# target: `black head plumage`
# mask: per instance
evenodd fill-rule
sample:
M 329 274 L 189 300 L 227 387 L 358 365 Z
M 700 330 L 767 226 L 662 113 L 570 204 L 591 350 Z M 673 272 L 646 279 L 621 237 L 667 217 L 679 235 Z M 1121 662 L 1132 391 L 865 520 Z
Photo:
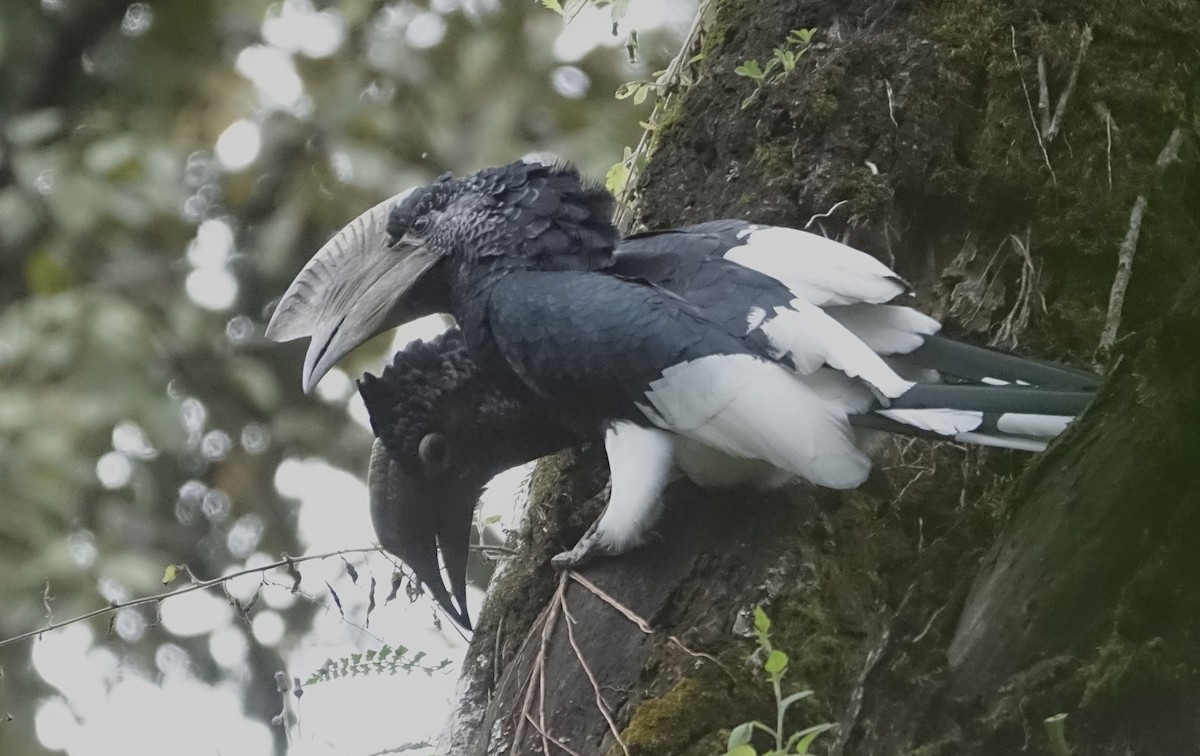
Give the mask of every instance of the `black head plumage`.
M 386 229 L 393 240 L 409 236 L 426 237 L 447 247 L 448 254 L 462 254 L 466 249 L 476 258 L 507 258 L 518 263 L 522 258 L 542 269 L 594 270 L 608 265 L 619 236 L 612 222 L 614 199 L 602 186 L 583 181 L 574 166 L 516 162 L 455 179 L 446 175 L 413 192 L 391 211 Z
M 379 377 L 366 373 L 359 382 L 359 390 L 367 410 L 373 430 L 393 458 L 402 465 L 416 467 L 419 463 L 419 448 L 422 438 L 430 432 L 441 430 L 445 424 L 444 413 L 455 406 L 478 407 L 492 402 L 485 401 L 497 393 L 489 384 L 477 378 L 477 368 L 468 356 L 461 331 L 451 329 L 428 341 L 417 341 L 398 352 Z

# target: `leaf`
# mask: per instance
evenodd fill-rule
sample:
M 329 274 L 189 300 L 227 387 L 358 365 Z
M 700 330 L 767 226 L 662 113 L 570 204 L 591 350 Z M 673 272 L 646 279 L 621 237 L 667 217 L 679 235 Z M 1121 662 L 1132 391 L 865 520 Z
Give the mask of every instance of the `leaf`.
M 813 690 L 805 690 L 793 694 L 783 699 L 780 703 L 780 708 L 785 710 L 793 704 L 797 702 L 813 695 Z
M 562 6 L 558 0 L 541 0 L 542 5 L 549 10 L 550 10 L 561 16 L 565 16 L 565 12 Z
M 773 677 L 781 675 L 788 665 L 788 657 L 785 652 L 778 650 L 772 650 L 769 654 L 764 666 L 765 671 Z
M 756 606 L 754 612 L 754 627 L 756 632 L 764 635 L 769 633 L 771 625 L 769 618 L 761 606 Z
M 38 251 L 27 260 L 25 268 L 26 282 L 32 292 L 41 295 L 48 295 L 62 292 L 70 288 L 73 283 L 72 271 L 58 260 L 55 255 L 43 249 Z
M 726 756 L 757 756 L 756 750 L 750 745 L 741 745 L 727 752 Z
M 831 729 L 835 725 L 832 723 L 824 723 L 807 728 L 797 733 L 793 737 L 799 738 L 795 746 L 795 753 L 802 756 L 808 754 L 810 746 L 819 735 Z
M 629 177 L 630 172 L 628 167 L 624 161 L 613 164 L 606 173 L 605 180 L 605 186 L 608 191 L 614 195 L 619 195 L 624 189 Z
M 745 62 L 733 70 L 735 74 L 749 78 L 761 82 L 765 74 L 757 60 L 751 60 Z
M 629 81 L 620 85 L 616 91 L 615 98 L 619 100 L 624 100 L 636 95 L 638 92 L 646 87 L 648 83 L 644 81 Z
M 753 732 L 753 722 L 745 722 L 733 728 L 728 739 L 727 750 L 731 752 L 736 748 L 750 743 Z
M 169 584 L 177 578 L 178 572 L 177 565 L 171 564 L 165 568 L 161 582 L 164 586 Z
M 627 10 L 630 0 L 613 0 L 611 7 L 611 19 L 614 24 L 620 21 L 625 14 Z

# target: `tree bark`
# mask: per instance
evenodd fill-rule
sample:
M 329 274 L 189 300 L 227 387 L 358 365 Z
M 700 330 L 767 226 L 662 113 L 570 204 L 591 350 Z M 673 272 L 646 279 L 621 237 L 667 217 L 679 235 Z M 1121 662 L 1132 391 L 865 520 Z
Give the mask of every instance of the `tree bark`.
M 816 752 L 855 754 L 1052 752 L 1041 719 L 1066 712 L 1066 738 L 1078 753 L 1200 754 L 1200 595 L 1193 586 L 1200 562 L 1200 431 L 1200 204 L 1196 141 L 1200 6 L 1180 0 L 1056 2 L 732 0 L 712 4 L 689 87 L 660 116 L 636 196 L 637 217 L 650 228 L 732 216 L 825 232 L 878 255 L 915 284 L 920 305 L 945 321 L 948 332 L 1051 358 L 1091 364 L 1101 332 L 1112 327 L 1109 303 L 1121 241 L 1133 236 L 1136 254 L 1123 305 L 1112 376 L 1092 408 L 1045 454 L 1035 458 L 904 439 L 881 442 L 876 471 L 862 489 L 840 493 L 799 486 L 769 498 L 747 492 L 706 493 L 682 483 L 670 490 L 659 543 L 583 571 L 587 583 L 551 572 L 547 557 L 576 539 L 602 502 L 603 462 L 594 449 L 541 464 L 518 557 L 493 586 L 464 669 L 459 707 L 439 746 L 441 753 L 715 754 L 723 752 L 730 728 L 750 719 L 774 722 L 774 702 L 761 670 L 752 664 L 752 608 L 761 604 L 773 618 L 772 641 L 791 657 L 783 692 L 812 688 L 816 695 L 791 709 L 786 732 L 826 720 L 838 726 L 816 742 Z M 814 44 L 793 72 L 756 86 L 733 71 L 748 59 L 764 63 L 794 28 L 815 27 Z M 1163 148 L 1178 128 L 1177 151 L 1162 160 Z M 1131 209 L 1140 204 L 1139 233 L 1131 233 Z

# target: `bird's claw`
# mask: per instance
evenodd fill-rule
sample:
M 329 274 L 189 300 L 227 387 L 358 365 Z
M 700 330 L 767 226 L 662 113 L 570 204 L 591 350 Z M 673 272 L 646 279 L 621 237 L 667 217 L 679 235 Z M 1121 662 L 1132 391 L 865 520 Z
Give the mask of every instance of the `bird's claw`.
M 612 552 L 593 530 L 583 536 L 575 547 L 570 550 L 558 554 L 551 559 L 551 563 L 554 568 L 559 570 L 576 569 L 583 566 L 597 558 L 608 555 Z

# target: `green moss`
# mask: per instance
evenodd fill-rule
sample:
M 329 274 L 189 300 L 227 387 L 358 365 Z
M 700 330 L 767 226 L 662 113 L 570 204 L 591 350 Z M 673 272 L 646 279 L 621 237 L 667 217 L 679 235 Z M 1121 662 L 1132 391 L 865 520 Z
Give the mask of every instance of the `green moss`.
M 653 129 L 647 151 L 647 157 L 653 156 L 662 140 L 670 139 L 676 128 L 684 119 L 684 111 L 683 107 L 684 97 L 678 95 L 671 98 L 655 115 Z
M 641 702 L 621 736 L 633 756 L 657 756 L 664 753 L 679 753 L 682 747 L 711 739 L 715 728 L 737 724 L 727 721 L 736 708 L 727 693 L 695 678 L 685 678 L 662 697 Z M 613 745 L 607 756 L 617 756 L 621 753 L 619 745 Z
M 1086 685 L 1081 705 L 1086 708 L 1109 708 L 1129 696 L 1132 691 L 1149 689 L 1162 677 L 1163 647 L 1161 639 L 1153 639 L 1146 643 L 1130 644 L 1114 634 L 1098 651 L 1094 659 L 1088 664 L 1081 668 L 1080 673 Z
M 1004 26 L 1003 6 L 988 0 L 968 0 L 964 2 L 945 2 L 937 5 L 937 12 L 929 24 L 932 38 L 949 49 L 951 57 L 973 65 L 983 65 L 995 55 L 996 50 L 1002 39 L 1000 33 Z
M 1200 677 L 1189 662 L 1194 650 L 1194 629 L 1200 626 L 1200 595 L 1179 588 L 1188 585 L 1197 573 L 1196 539 L 1187 534 L 1196 532 L 1197 522 L 1190 522 L 1171 529 L 1175 535 L 1167 545 L 1145 560 L 1123 591 L 1109 638 L 1096 652 L 1094 658 L 1080 669 L 1080 674 L 1086 685 L 1083 700 L 1084 707 L 1106 708 L 1132 698 L 1139 698 L 1150 692 L 1185 688 L 1200 683 Z M 1185 517 L 1197 520 L 1189 511 Z M 1194 509 L 1183 504 L 1180 509 Z
M 861 649 L 861 638 L 847 635 L 842 625 L 822 603 L 818 596 L 805 596 L 771 607 L 772 623 L 772 640 L 775 646 L 788 654 L 790 662 L 784 681 L 785 693 L 811 688 L 818 693 L 789 712 L 793 726 L 799 720 L 807 720 L 803 726 L 835 713 L 820 699 L 834 697 L 837 691 L 844 690 L 848 682 L 847 660 L 857 659 Z M 830 590 L 839 590 L 835 585 L 829 585 Z

